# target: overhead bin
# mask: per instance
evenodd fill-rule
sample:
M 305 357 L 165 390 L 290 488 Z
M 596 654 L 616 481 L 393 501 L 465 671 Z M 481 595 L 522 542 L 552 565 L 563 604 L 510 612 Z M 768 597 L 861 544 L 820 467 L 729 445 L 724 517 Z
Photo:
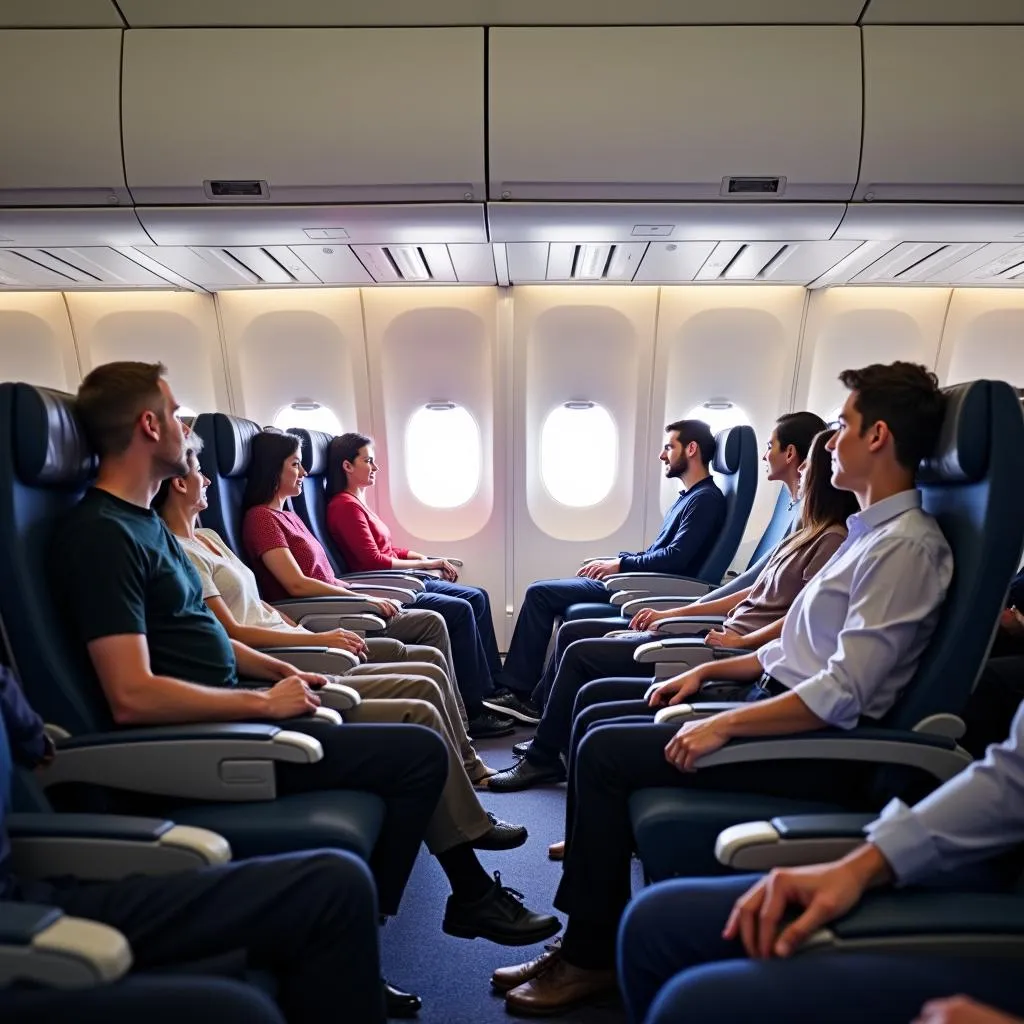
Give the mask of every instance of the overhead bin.
M 484 193 L 484 33 L 482 28 L 430 29 L 267 29 L 133 30 L 125 33 L 123 111 L 125 171 L 132 194 L 138 204 L 264 204 L 482 201 Z
M 0 208 L 0 247 L 23 246 L 129 246 L 149 244 L 151 240 L 142 227 L 133 209 L 126 207 L 115 207 L 107 209 L 81 208 Z
M 863 29 L 865 90 L 863 159 L 855 198 L 869 201 L 1024 202 L 1024 120 L 1021 113 L 1021 98 L 1024 93 L 1024 26 L 868 26 Z
M 850 199 L 856 183 L 861 131 L 861 63 L 859 30 L 852 26 L 597 28 L 494 28 L 489 33 L 489 196 L 493 200 L 717 200 L 723 202 Z
M 874 203 L 850 203 L 834 236 L 841 239 L 988 242 L 1024 240 L 1024 204 Z
M 139 207 L 136 212 L 151 239 L 158 245 L 244 246 L 249 245 L 300 245 L 314 243 L 394 244 L 481 243 L 488 241 L 483 204 L 461 203 L 457 204 L 415 204 L 367 206 L 279 206 Z
M 117 30 L 6 30 L 0 33 L 0 92 L 6 98 L 0 109 L 0 206 L 115 206 L 130 201 L 122 167 L 119 110 L 121 32 Z
M 843 203 L 634 203 L 490 203 L 486 205 L 491 240 L 497 242 L 633 242 L 647 240 L 703 241 L 822 240 L 830 239 L 842 221 L 846 207 Z

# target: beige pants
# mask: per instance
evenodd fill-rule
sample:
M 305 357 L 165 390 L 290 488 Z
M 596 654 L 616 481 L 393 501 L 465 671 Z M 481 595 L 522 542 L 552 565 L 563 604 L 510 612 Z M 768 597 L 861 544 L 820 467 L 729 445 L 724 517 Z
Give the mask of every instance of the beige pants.
M 445 740 L 449 757 L 448 777 L 436 809 L 429 823 L 425 840 L 429 850 L 436 854 L 476 839 L 490 830 L 491 823 L 480 804 L 468 774 L 457 733 L 453 729 L 450 710 L 439 686 L 431 680 L 421 676 L 401 675 L 349 675 L 338 679 L 359 692 L 364 699 L 360 705 L 344 712 L 344 718 L 353 723 L 409 722 L 426 726 L 439 734 Z M 461 730 L 461 721 L 456 713 L 454 719 Z

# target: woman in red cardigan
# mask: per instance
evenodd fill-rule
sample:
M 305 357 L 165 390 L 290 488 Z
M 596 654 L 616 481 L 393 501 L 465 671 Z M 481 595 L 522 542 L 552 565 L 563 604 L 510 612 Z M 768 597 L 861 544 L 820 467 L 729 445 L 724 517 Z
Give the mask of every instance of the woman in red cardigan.
M 375 459 L 372 439 L 362 434 L 349 432 L 334 439 L 329 448 L 327 487 L 328 491 L 327 524 L 330 535 L 352 572 L 388 569 L 435 569 L 441 571 L 443 578 L 425 580 L 426 592 L 417 598 L 416 607 L 432 608 L 434 599 L 443 605 L 446 600 L 459 599 L 467 601 L 472 607 L 483 651 L 493 680 L 497 683 L 501 668 L 488 594 L 484 589 L 457 584 L 458 572 L 446 559 L 433 558 L 393 544 L 389 526 L 365 504 L 366 489 L 373 486 L 380 468 Z M 499 689 L 482 701 L 485 707 L 527 723 L 537 723 L 540 717 L 539 710 L 507 689 Z

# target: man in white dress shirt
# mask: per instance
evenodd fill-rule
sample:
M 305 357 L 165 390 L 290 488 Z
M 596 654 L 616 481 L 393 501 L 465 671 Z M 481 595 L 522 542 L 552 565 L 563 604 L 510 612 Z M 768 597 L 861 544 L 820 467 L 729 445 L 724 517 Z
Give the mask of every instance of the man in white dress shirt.
M 910 809 L 895 798 L 868 828 L 866 843 L 834 863 L 778 870 L 757 881 L 749 876 L 667 882 L 647 890 L 627 912 L 619 938 L 622 981 L 632 1021 L 659 1024 L 680 1020 L 784 1020 L 790 1023 L 826 1021 L 909 1022 L 925 1000 L 933 1000 L 918 1019 L 929 1024 L 1009 1024 L 1014 1019 L 972 1003 L 962 993 L 1016 1015 L 1024 1015 L 1024 987 L 1019 976 L 1019 960 L 897 952 L 811 955 L 787 959 L 811 934 L 854 908 L 871 888 L 938 885 L 972 890 L 984 881 L 1001 888 L 1019 874 L 1024 852 L 1024 705 L 1014 719 L 1010 738 Z M 899 913 L 907 900 L 899 891 L 873 896 L 877 908 Z M 1024 903 L 1024 890 L 1009 899 Z
M 780 639 L 749 655 L 703 665 L 664 683 L 651 699 L 654 704 L 677 703 L 695 695 L 706 680 L 728 680 L 743 685 L 744 707 L 682 726 L 621 719 L 598 723 L 581 741 L 572 773 L 565 869 L 554 904 L 570 916 L 562 946 L 533 962 L 497 971 L 492 983 L 506 991 L 506 1005 L 514 1013 L 554 1013 L 613 988 L 615 932 L 630 895 L 631 830 L 628 798 L 640 788 L 682 786 L 831 800 L 855 786 L 857 777 L 843 767 L 781 761 L 756 766 L 723 766 L 694 774 L 695 761 L 737 737 L 785 735 L 833 727 L 848 729 L 886 714 L 912 676 L 934 630 L 953 571 L 953 556 L 937 524 L 922 510 L 914 479 L 919 462 L 933 451 L 943 419 L 944 401 L 934 374 L 915 364 L 900 362 L 844 372 L 839 378 L 850 391 L 829 447 L 833 454 L 833 484 L 856 494 L 861 511 L 850 518 L 848 539 L 793 603 Z

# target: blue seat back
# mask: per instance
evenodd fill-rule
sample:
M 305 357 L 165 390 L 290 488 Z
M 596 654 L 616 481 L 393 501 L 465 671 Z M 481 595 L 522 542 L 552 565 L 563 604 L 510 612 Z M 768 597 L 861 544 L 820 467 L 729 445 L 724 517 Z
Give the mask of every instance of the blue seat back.
M 64 629 L 51 585 L 50 547 L 63 518 L 79 501 L 95 476 L 96 460 L 76 416 L 71 395 L 22 383 L 0 383 L 0 614 L 13 664 L 30 702 L 45 720 L 75 734 L 103 731 L 114 726 L 107 702 L 89 668 L 85 651 L 78 649 Z
M 348 569 L 347 563 L 331 537 L 327 525 L 327 505 L 328 501 L 326 488 L 331 444 L 334 439 L 333 435 L 324 432 L 293 427 L 289 432 L 299 438 L 301 443 L 302 463 L 307 475 L 303 480 L 302 493 L 292 500 L 293 508 L 325 549 L 332 563 L 336 577 L 341 577 Z
M 203 449 L 200 455 L 200 465 L 203 473 L 211 480 L 207 492 L 208 508 L 202 514 L 202 522 L 204 526 L 217 532 L 229 547 L 243 560 L 247 560 L 242 542 L 243 497 L 252 455 L 252 438 L 262 430 L 254 421 L 222 413 L 205 413 L 197 416 L 192 429 L 203 439 Z
M 984 665 L 1011 580 L 1019 564 L 1024 538 L 1024 417 L 1015 391 L 1006 382 L 976 381 L 946 389 L 947 412 L 934 457 L 923 462 L 917 478 L 924 509 L 936 519 L 953 551 L 955 570 L 934 638 L 912 680 L 883 722 L 895 728 L 910 729 L 933 713 L 961 713 Z
M 719 585 L 740 544 L 752 506 L 757 484 L 758 449 L 754 432 L 750 426 L 743 425 L 722 430 L 716 437 L 716 449 L 711 467 L 713 479 L 726 497 L 726 514 L 719 536 L 697 574 L 698 579 Z
M 779 491 L 771 518 L 751 556 L 747 566 L 749 568 L 758 562 L 761 558 L 778 545 L 790 530 L 799 515 L 799 505 L 793 505 L 789 489 L 783 485 Z

